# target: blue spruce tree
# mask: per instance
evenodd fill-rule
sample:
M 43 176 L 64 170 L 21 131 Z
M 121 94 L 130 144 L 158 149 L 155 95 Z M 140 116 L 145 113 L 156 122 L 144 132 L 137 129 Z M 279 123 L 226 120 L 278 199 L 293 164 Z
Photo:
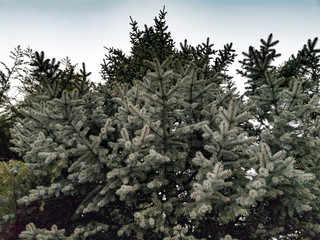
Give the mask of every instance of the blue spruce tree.
M 261 40 L 262 44 L 260 51 L 250 47 L 240 73 L 248 78 L 249 87 L 244 98 L 237 95 L 230 77 L 224 73 L 235 58 L 231 44 L 227 44 L 223 50 L 215 51 L 209 42 L 196 48 L 181 45 L 184 51 L 168 52 L 168 56 L 158 55 L 159 40 L 147 44 L 151 55 L 143 63 L 144 70 L 125 83 L 126 71 L 111 76 L 105 86 L 90 83 L 84 66 L 78 75 L 73 75 L 71 87 L 64 87 L 57 68 L 53 62 L 53 75 L 42 74 L 44 83 L 39 89 L 37 96 L 30 96 L 25 107 L 21 108 L 22 119 L 12 129 L 14 149 L 20 155 L 37 180 L 32 189 L 18 200 L 18 205 L 29 210 L 36 215 L 19 235 L 20 239 L 28 240 L 39 239 L 166 239 L 181 239 L 262 240 L 310 237 L 315 239 L 319 231 L 318 214 L 319 175 L 318 171 L 319 151 L 319 100 L 317 93 L 319 58 L 316 41 L 310 41 L 298 55 L 279 67 L 272 66 L 272 62 L 278 55 L 273 47 L 278 43 L 271 36 L 266 40 Z M 164 11 L 156 22 L 160 27 L 155 30 L 146 28 L 144 35 L 148 41 L 149 34 L 164 33 Z M 123 61 L 114 61 L 112 67 L 131 66 L 133 60 L 126 61 L 119 55 Z M 288 76 L 288 71 L 295 63 L 301 67 L 295 75 Z M 40 225 L 39 216 L 50 221 L 51 226 Z M 170 50 L 171 41 L 165 42 Z

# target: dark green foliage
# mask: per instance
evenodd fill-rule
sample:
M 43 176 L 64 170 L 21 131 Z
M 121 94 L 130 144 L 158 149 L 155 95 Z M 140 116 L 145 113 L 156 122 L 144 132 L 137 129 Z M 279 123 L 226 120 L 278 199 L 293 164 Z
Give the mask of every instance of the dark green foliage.
M 154 18 L 155 25 L 151 27 L 145 26 L 144 30 L 140 30 L 138 27 L 138 23 L 131 18 L 131 24 L 132 30 L 130 34 L 131 50 L 131 55 L 126 56 L 121 49 L 107 48 L 108 52 L 105 56 L 106 57 L 103 61 L 102 68 L 102 78 L 110 83 L 117 81 L 120 83 L 125 83 L 132 84 L 132 81 L 136 79 L 141 79 L 146 74 L 147 68 L 143 63 L 144 60 L 152 60 L 150 56 L 150 46 L 154 50 L 161 61 L 165 60 L 169 56 L 170 56 L 175 52 L 173 40 L 166 24 L 165 17 L 167 13 L 164 8 L 160 13 L 159 16 Z
M 34 52 L 36 53 L 29 52 L 30 61 L 29 64 L 29 69 L 26 70 L 27 75 L 20 80 L 23 85 L 21 89 L 24 93 L 31 95 L 35 95 L 39 94 L 44 91 L 49 91 L 52 97 L 61 97 L 63 90 L 72 90 L 78 76 L 75 72 L 76 65 L 72 65 L 69 58 L 64 59 L 64 63 L 65 69 L 61 69 L 61 61 L 56 62 L 55 58 L 50 60 L 45 58 L 44 52 Z
M 303 47 L 296 55 L 292 55 L 290 59 L 283 64 L 283 65 L 279 67 L 279 75 L 288 79 L 293 78 L 300 78 L 304 80 L 302 83 L 302 91 L 307 94 L 308 94 L 311 99 L 316 93 L 319 93 L 320 87 L 320 56 L 319 58 L 320 49 L 315 47 L 318 41 L 318 37 L 313 40 L 309 39 L 307 43 Z
M 9 149 L 11 144 L 10 143 L 11 136 L 10 132 L 10 128 L 12 128 L 15 122 L 15 120 L 11 115 L 11 117 L 6 114 L 4 114 L 0 116 L 0 161 L 6 160 L 5 161 L 15 158 L 17 158 L 17 155 Z
M 14 97 L 9 97 L 9 91 L 11 88 L 12 81 L 17 81 L 20 75 L 20 71 L 22 70 L 22 65 L 24 64 L 23 57 L 23 52 L 19 46 L 13 50 L 15 51 L 11 51 L 10 58 L 14 60 L 12 67 L 8 67 L 5 63 L 1 62 L 1 64 L 4 68 L 4 71 L 0 70 L 0 160 L 8 160 L 12 158 L 16 157 L 16 154 L 9 150 L 10 144 L 9 142 L 11 138 L 10 132 L 10 128 L 12 127 L 15 122 L 17 115 L 16 108 L 14 105 Z
M 229 86 L 229 90 L 234 86 L 231 81 L 232 77 L 226 74 L 227 67 L 232 64 L 236 56 L 235 51 L 232 47 L 232 43 L 225 45 L 223 49 L 219 50 L 214 49 L 208 38 L 206 42 L 195 47 L 188 44 L 186 39 L 184 44 L 180 43 L 180 50 L 176 49 L 165 19 L 167 13 L 164 7 L 157 18 L 154 19 L 155 25 L 150 27 L 145 25 L 143 30 L 138 29 L 138 23 L 131 18 L 131 23 L 132 31 L 130 32 L 131 52 L 127 57 L 121 49 L 107 48 L 108 52 L 105 56 L 102 66 L 102 78 L 111 84 L 115 81 L 132 85 L 134 79 L 142 79 L 147 72 L 148 66 L 143 62 L 147 60 L 152 61 L 150 51 L 153 51 L 157 56 L 160 62 L 164 61 L 168 57 L 180 59 L 182 65 L 188 64 L 192 60 L 201 73 L 203 78 L 212 78 L 218 71 L 225 77 L 221 79 Z
M 4 68 L 4 71 L 0 70 L 0 108 L 8 107 L 11 103 L 9 102 L 13 99 L 10 99 L 7 95 L 11 85 L 11 82 L 19 77 L 19 72 L 21 69 L 21 65 L 24 63 L 22 57 L 23 57 L 23 53 L 20 47 L 19 45 L 18 47 L 13 50 L 15 51 L 11 51 L 10 57 L 14 62 L 12 67 L 8 67 L 5 63 L 1 62 L 0 63 Z
M 273 41 L 273 36 L 274 35 L 270 34 L 267 40 L 261 39 L 261 45 L 259 50 L 251 46 L 249 48 L 248 53 L 242 52 L 246 59 L 239 61 L 243 70 L 238 70 L 238 73 L 243 77 L 249 78 L 247 83 L 249 86 L 245 88 L 249 90 L 245 93 L 252 95 L 257 94 L 256 91 L 264 84 L 260 80 L 260 78 L 263 78 L 266 71 L 273 73 L 276 67 L 272 65 L 272 61 L 278 57 L 282 54 L 277 53 L 274 46 L 278 44 L 279 40 Z
M 318 55 L 320 51 L 320 49 L 316 49 L 316 45 L 318 41 L 318 37 L 313 40 L 309 39 L 307 43 L 303 47 L 296 55 L 292 55 L 290 59 L 283 64 L 283 66 L 280 66 L 280 72 L 281 76 L 289 78 L 292 77 L 308 77 L 311 79 L 317 79 L 319 76 L 319 59 Z
M 207 38 L 207 41 L 195 47 L 187 44 L 187 40 L 185 40 L 183 44 L 180 43 L 181 50 L 176 52 L 176 56 L 183 64 L 187 64 L 189 61 L 193 61 L 200 72 L 203 78 L 212 78 L 216 73 L 220 73 L 222 77 L 218 83 L 219 84 L 223 83 L 226 84 L 229 90 L 234 87 L 234 83 L 231 81 L 233 77 L 227 74 L 227 70 L 229 66 L 233 63 L 236 56 L 235 51 L 232 47 L 233 45 L 232 43 L 224 45 L 224 49 L 215 50 L 210 42 L 209 38 Z

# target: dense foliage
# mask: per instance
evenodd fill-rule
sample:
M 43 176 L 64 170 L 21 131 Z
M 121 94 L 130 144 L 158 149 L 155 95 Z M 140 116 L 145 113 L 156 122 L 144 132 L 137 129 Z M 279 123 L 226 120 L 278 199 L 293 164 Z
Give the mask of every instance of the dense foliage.
M 273 66 L 274 59 L 280 55 L 275 49 L 276 43 L 271 33 L 266 40 L 262 39 L 260 49 L 249 48 L 241 63 L 240 75 L 248 79 L 247 88 L 243 96 L 238 95 L 232 77 L 226 73 L 236 56 L 231 43 L 218 50 L 208 41 L 195 47 L 189 46 L 186 42 L 176 49 L 165 21 L 166 13 L 164 9 L 155 20 L 155 26 L 140 30 L 136 22 L 132 20 L 131 55 L 127 56 L 120 50 L 110 48 L 101 67 L 104 84 L 96 85 L 89 80 L 84 63 L 80 70 L 67 59 L 61 63 L 46 58 L 43 52 L 19 51 L 18 59 L 28 58 L 19 62 L 19 68 L 12 70 L 23 85 L 24 99 L 13 107 L 16 111 L 10 136 L 13 151 L 21 157 L 22 161 L 1 162 L 0 169 L 1 235 L 5 239 L 64 239 L 220 239 L 225 240 L 320 239 L 319 213 L 320 114 L 319 99 L 320 71 L 320 50 L 316 48 L 317 38 L 311 40 L 296 54 L 280 66 Z M 9 78 L 2 78 L 2 92 L 9 91 Z

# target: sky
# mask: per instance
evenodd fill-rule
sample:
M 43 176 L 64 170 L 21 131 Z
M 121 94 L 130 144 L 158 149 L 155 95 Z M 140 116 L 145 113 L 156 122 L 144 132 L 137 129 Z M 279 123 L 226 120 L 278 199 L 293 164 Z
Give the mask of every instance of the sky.
M 86 62 L 87 70 L 92 72 L 91 81 L 101 82 L 100 71 L 100 65 L 107 51 L 104 47 L 111 47 L 123 49 L 126 53 L 130 54 L 130 16 L 139 23 L 141 29 L 145 24 L 152 26 L 154 18 L 164 6 L 168 13 L 166 18 L 168 26 L 177 47 L 187 38 L 189 44 L 196 45 L 202 43 L 209 37 L 217 49 L 222 48 L 224 44 L 232 42 L 238 54 L 235 64 L 231 67 L 230 72 L 235 78 L 239 90 L 243 89 L 245 80 L 235 73 L 240 66 L 237 61 L 243 59 L 242 52 L 247 51 L 249 46 L 259 47 L 261 37 L 265 39 L 273 32 L 274 39 L 281 40 L 276 48 L 283 56 L 276 62 L 279 64 L 287 59 L 292 54 L 301 49 L 308 39 L 313 39 L 320 36 L 320 0 L 165 0 L 151 1 L 147 0 L 9 0 L 0 0 L 0 60 L 10 66 L 9 53 L 19 44 L 23 50 L 29 47 L 35 51 L 44 51 L 47 58 L 55 58 L 60 60 L 68 56 L 75 63 Z

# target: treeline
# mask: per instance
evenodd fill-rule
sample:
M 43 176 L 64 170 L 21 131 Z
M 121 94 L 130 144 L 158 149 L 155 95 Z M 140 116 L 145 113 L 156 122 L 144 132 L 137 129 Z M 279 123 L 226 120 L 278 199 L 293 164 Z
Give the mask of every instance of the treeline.
M 235 86 L 235 79 L 227 73 L 236 56 L 232 43 L 228 43 L 221 49 L 215 49 L 208 39 L 202 44 L 192 46 L 186 41 L 177 48 L 165 20 L 166 13 L 164 8 L 154 20 L 154 26 L 139 28 L 137 22 L 131 19 L 131 52 L 128 56 L 120 49 L 109 48 L 101 64 L 101 76 L 104 82 L 97 85 L 91 80 L 84 63 L 80 67 L 67 58 L 60 61 L 46 58 L 44 53 L 18 47 L 11 52 L 12 66 L 2 63 L 3 68 L 0 72 L 0 204 L 0 238 L 5 239 L 163 239 L 247 239 L 319 239 L 320 229 L 319 221 L 320 111 L 319 103 L 320 69 L 320 50 L 316 46 L 318 39 L 308 40 L 301 50 L 279 66 L 274 66 L 274 60 L 280 56 L 275 47 L 278 43 L 271 34 L 261 41 L 259 50 L 249 46 L 237 74 L 247 79 L 246 92 L 240 96 Z M 11 83 L 19 80 L 20 100 L 10 98 Z

